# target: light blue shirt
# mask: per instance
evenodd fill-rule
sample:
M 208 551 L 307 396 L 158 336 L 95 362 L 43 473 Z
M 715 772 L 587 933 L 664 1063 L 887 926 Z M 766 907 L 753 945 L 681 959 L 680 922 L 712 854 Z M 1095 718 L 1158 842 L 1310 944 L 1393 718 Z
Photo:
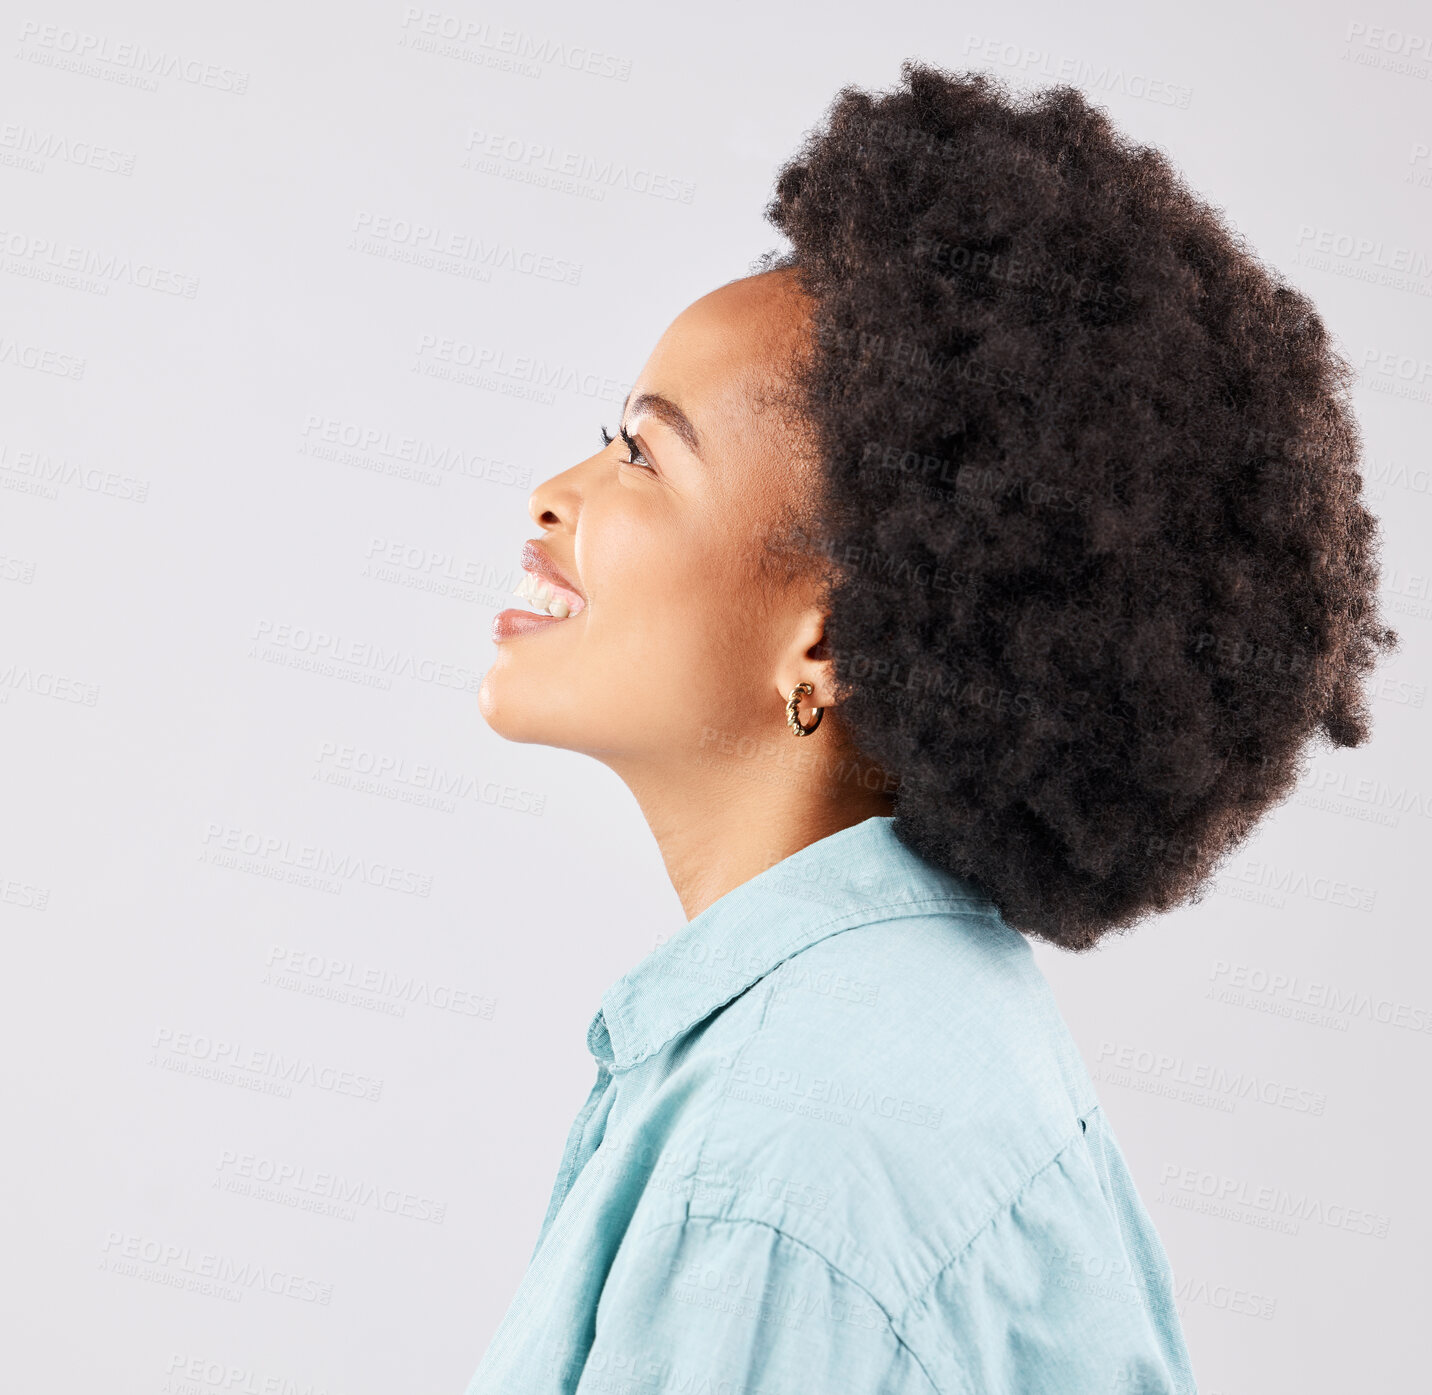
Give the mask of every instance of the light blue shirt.
M 573 1126 L 529 1269 L 468 1388 L 468 1395 L 1108 1395 L 1195 1395 L 1194 1380 L 1173 1300 L 1170 1265 L 1029 943 L 973 887 L 934 868 L 897 840 L 889 817 L 873 817 L 813 843 L 730 891 L 664 941 L 607 991 L 587 1033 L 598 1077 Z

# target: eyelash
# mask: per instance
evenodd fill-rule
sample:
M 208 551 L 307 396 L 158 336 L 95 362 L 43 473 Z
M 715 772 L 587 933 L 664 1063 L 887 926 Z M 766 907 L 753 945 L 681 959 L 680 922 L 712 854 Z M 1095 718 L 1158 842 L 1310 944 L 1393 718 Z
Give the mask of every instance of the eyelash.
M 620 463 L 631 465 L 636 468 L 645 469 L 655 474 L 655 469 L 646 460 L 633 438 L 629 435 L 624 427 L 619 427 L 619 434 L 624 443 L 628 448 L 631 458 Z M 602 425 L 601 430 L 604 447 L 610 445 L 615 438 Z

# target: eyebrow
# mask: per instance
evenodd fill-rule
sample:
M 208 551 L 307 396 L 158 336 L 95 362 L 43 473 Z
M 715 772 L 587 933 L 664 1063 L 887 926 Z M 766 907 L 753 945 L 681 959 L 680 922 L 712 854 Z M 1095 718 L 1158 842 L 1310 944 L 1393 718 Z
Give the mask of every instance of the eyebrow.
M 701 454 L 698 434 L 690 420 L 682 409 L 668 398 L 656 393 L 641 393 L 633 399 L 630 392 L 623 404 L 621 417 L 625 418 L 629 407 L 637 413 L 649 413 L 664 422 L 686 445 L 699 458 Z

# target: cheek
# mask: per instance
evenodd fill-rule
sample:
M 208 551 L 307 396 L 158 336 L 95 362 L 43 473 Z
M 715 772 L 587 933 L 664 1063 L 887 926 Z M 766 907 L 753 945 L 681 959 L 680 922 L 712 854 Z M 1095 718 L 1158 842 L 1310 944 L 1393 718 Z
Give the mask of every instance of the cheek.
M 584 660 L 604 685 L 627 686 L 631 683 L 668 683 L 682 703 L 730 705 L 757 684 L 768 657 L 763 639 L 767 609 L 747 552 L 707 527 L 683 526 L 680 520 L 665 518 L 657 535 L 639 518 L 600 519 L 604 526 L 589 533 L 584 560 L 592 578 L 590 623 L 583 636 Z

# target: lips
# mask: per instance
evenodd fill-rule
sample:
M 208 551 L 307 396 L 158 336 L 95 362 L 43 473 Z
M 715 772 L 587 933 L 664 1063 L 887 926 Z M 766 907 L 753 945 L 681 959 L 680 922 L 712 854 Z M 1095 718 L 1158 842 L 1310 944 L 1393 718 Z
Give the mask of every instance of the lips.
M 569 615 L 575 615 L 586 607 L 587 602 L 585 596 L 545 553 L 537 542 L 530 540 L 524 543 L 522 554 L 522 570 L 538 579 L 551 594 L 548 600 L 560 600 L 565 602 Z
M 537 542 L 529 540 L 522 549 L 522 580 L 517 589 L 538 610 L 510 609 L 501 611 L 494 618 L 491 635 L 495 642 L 561 624 L 584 609 L 587 604 L 585 596 L 541 549 Z M 543 613 L 548 606 L 556 606 L 558 613 Z
M 513 608 L 501 611 L 493 619 L 491 637 L 494 642 L 500 643 L 510 638 L 532 632 L 536 630 L 561 625 L 562 621 L 550 615 L 541 615 L 534 612 Z

